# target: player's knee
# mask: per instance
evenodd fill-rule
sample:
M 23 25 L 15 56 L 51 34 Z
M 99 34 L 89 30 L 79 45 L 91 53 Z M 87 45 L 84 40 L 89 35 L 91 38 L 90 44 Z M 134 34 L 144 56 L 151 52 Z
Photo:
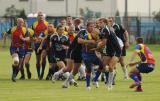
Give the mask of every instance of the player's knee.
M 68 78 L 70 74 L 71 73 L 67 72 L 62 75 L 66 78 Z
M 128 75 L 130 78 L 132 77 L 133 73 L 130 72 Z
M 25 67 L 29 67 L 30 64 L 29 63 L 25 63 Z
M 18 57 L 14 57 L 13 60 L 13 65 L 18 66 L 19 62 L 19 58 Z

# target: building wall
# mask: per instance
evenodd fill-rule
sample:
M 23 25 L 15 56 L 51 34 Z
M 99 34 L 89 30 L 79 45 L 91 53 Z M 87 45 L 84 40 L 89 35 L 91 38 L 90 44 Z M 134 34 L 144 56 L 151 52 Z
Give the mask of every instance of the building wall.
M 0 0 L 0 5 L 1 9 L 0 12 L 0 16 L 4 15 L 5 11 L 6 8 L 11 6 L 12 5 L 16 5 L 14 6 L 18 9 L 22 9 L 24 8 L 27 14 L 33 12 L 31 13 L 36 13 L 38 11 L 42 11 L 46 13 L 47 15 L 54 16 L 65 16 L 67 14 L 66 11 L 66 1 L 68 1 L 68 15 L 75 16 L 80 16 L 76 14 L 79 14 L 79 8 L 81 8 L 85 9 L 87 7 L 93 11 L 102 12 L 102 15 L 105 16 L 113 16 L 117 10 L 117 5 L 116 0 L 31 0 L 26 1 L 14 0 Z

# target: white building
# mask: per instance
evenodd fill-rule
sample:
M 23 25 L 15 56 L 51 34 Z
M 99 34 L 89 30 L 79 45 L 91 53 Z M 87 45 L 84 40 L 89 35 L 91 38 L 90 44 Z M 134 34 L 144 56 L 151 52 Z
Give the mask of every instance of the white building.
M 91 10 L 97 12 L 101 12 L 102 14 L 102 16 L 114 16 L 117 10 L 117 0 L 0 0 L 0 5 L 1 9 L 0 12 L 0 16 L 3 16 L 5 13 L 6 8 L 11 7 L 9 6 L 13 5 L 18 9 L 24 9 L 27 14 L 31 13 L 35 13 L 39 11 L 41 11 L 45 13 L 46 15 L 53 16 L 63 16 L 68 15 L 75 16 L 79 16 L 79 9 L 81 8 L 85 9 L 87 7 Z

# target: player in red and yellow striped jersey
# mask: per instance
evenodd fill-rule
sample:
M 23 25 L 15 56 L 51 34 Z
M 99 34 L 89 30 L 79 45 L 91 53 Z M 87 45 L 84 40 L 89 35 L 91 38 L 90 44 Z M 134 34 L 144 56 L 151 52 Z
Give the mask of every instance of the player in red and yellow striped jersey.
M 38 77 L 40 80 L 43 79 L 44 72 L 46 64 L 46 54 L 47 56 L 46 50 L 46 46 L 44 43 L 42 50 L 38 52 L 39 51 L 37 51 L 41 43 L 41 42 L 45 36 L 46 36 L 44 32 L 47 28 L 48 27 L 48 23 L 49 22 L 45 21 L 44 16 L 42 12 L 38 12 L 38 17 L 36 18 L 38 18 L 36 22 L 34 22 L 32 27 L 35 33 L 36 40 L 35 41 L 35 45 L 36 61 L 36 65 Z M 40 69 L 41 65 L 42 64 L 42 71 L 40 74 Z M 41 61 L 42 63 L 40 63 Z
M 24 22 L 25 21 L 21 18 L 17 18 L 17 25 L 11 28 L 4 36 L 5 38 L 7 34 L 11 34 L 11 40 L 10 53 L 12 57 L 13 61 L 12 68 L 13 68 L 12 79 L 13 82 L 16 82 L 16 77 L 18 73 L 19 69 L 19 66 L 20 68 L 23 62 L 23 60 L 25 53 L 25 48 L 24 50 L 25 42 L 26 42 L 30 39 L 28 35 L 28 32 L 26 28 L 24 26 L 23 28 Z

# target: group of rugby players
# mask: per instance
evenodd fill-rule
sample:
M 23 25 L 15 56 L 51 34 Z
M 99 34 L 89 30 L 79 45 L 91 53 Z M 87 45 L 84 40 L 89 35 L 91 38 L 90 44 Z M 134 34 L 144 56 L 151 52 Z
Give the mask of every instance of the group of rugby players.
M 36 67 L 39 81 L 43 79 L 46 63 L 46 55 L 48 58 L 49 66 L 49 70 L 47 75 L 46 80 L 52 80 L 53 82 L 63 76 L 65 79 L 64 83 L 61 87 L 66 88 L 71 84 L 78 86 L 77 82 L 74 79 L 74 77 L 78 72 L 80 68 L 85 67 L 81 70 L 85 72 L 84 77 L 85 77 L 87 90 L 90 90 L 90 82 L 92 76 L 92 83 L 97 87 L 99 87 L 98 83 L 98 79 L 102 72 L 105 76 L 105 83 L 110 91 L 114 83 L 116 64 L 119 62 L 121 65 L 124 72 L 124 79 L 128 79 L 128 75 L 125 62 L 124 64 L 124 58 L 126 54 L 126 49 L 128 48 L 129 44 L 128 32 L 120 25 L 115 23 L 113 18 L 111 17 L 107 19 L 105 18 L 99 18 L 94 22 L 91 18 L 83 26 L 82 19 L 78 18 L 74 19 L 69 15 L 66 19 L 62 19 L 56 29 L 53 24 L 48 23 L 44 18 L 43 12 L 38 12 L 37 21 L 33 23 L 32 28 L 28 28 L 27 25 L 22 18 L 17 18 L 17 25 L 9 30 L 3 35 L 11 34 L 11 40 L 10 53 L 12 57 L 13 61 L 12 67 L 13 71 L 12 76 L 12 81 L 16 83 L 16 76 L 20 70 L 21 75 L 21 79 L 25 79 L 24 68 L 23 70 L 23 65 L 25 65 L 27 73 L 28 79 L 31 79 L 31 75 L 30 66 L 29 62 L 31 57 L 32 51 L 35 50 L 36 58 Z M 95 66 L 97 66 L 94 77 L 92 74 Z

